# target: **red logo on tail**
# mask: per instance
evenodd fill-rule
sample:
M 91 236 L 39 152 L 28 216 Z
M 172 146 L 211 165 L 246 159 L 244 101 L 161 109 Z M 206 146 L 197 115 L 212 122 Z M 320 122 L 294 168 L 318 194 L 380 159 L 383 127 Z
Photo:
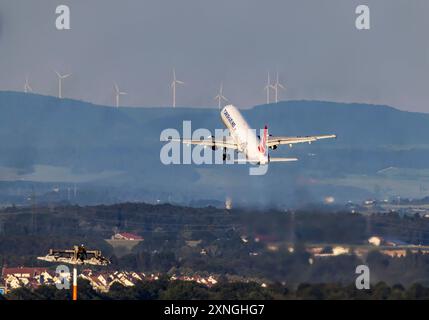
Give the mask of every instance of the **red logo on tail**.
M 266 151 L 267 139 L 268 133 L 268 129 L 267 125 L 265 125 L 263 135 L 259 145 L 258 148 L 259 151 L 264 154 Z

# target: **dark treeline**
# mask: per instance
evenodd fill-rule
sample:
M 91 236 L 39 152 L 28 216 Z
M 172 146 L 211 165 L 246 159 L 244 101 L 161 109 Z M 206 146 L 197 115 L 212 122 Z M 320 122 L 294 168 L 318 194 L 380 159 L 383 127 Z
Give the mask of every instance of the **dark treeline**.
M 317 208 L 313 209 L 283 212 L 272 209 L 260 210 L 245 210 L 235 209 L 229 211 L 212 207 L 197 208 L 167 205 L 152 205 L 141 203 L 122 203 L 124 204 L 91 206 L 57 206 L 26 208 L 11 207 L 0 211 L 0 236 L 53 236 L 109 238 L 114 230 L 130 231 L 150 237 L 154 233 L 170 233 L 169 240 L 185 232 L 208 237 L 222 235 L 231 230 L 249 235 L 269 235 L 273 240 L 286 241 L 334 243 L 362 243 L 375 233 L 397 238 L 410 243 L 429 244 L 429 219 L 422 219 L 417 216 L 401 216 L 396 212 L 366 216 L 343 211 L 331 212 Z
M 131 287 L 125 287 L 119 284 L 114 284 L 108 293 L 101 293 L 94 290 L 86 280 L 78 280 L 79 300 L 154 300 L 158 299 L 169 300 L 189 300 L 193 299 L 204 300 L 268 300 L 342 300 L 349 299 L 370 300 L 429 299 L 429 289 L 419 284 L 414 284 L 406 288 L 399 284 L 390 286 L 383 282 L 376 283 L 368 290 L 357 290 L 353 283 L 349 285 L 333 284 L 302 284 L 293 290 L 278 283 L 265 288 L 259 284 L 251 282 L 247 283 L 240 282 L 232 283 L 220 283 L 210 288 L 193 282 L 175 281 L 168 281 L 165 277 L 152 282 L 142 281 Z M 71 300 L 71 290 L 59 290 L 52 286 L 43 286 L 36 289 L 21 288 L 11 291 L 5 298 L 11 300 Z
M 366 216 L 344 212 L 323 212 L 316 209 L 295 212 L 235 210 L 228 211 L 214 208 L 192 208 L 169 205 L 155 205 L 127 203 L 108 206 L 103 205 L 90 207 L 68 206 L 28 208 L 10 208 L 0 211 L 0 266 L 53 266 L 38 260 L 37 256 L 44 256 L 50 248 L 64 249 L 83 242 L 89 249 L 98 248 L 113 262 L 106 269 L 177 274 L 203 273 L 224 276 L 235 275 L 270 282 L 284 282 L 295 287 L 301 283 L 352 283 L 356 277 L 355 269 L 358 264 L 370 265 L 372 281 L 384 281 L 390 285 L 398 283 L 408 286 L 415 282 L 429 285 L 429 256 L 410 252 L 404 258 L 391 258 L 376 251 L 370 253 L 366 256 L 346 255 L 310 261 L 311 256 L 305 249 L 309 243 L 329 246 L 333 244 L 368 245 L 367 239 L 375 234 L 416 244 L 428 244 L 429 219 L 412 216 L 401 216 L 395 213 Z M 143 236 L 144 240 L 130 251 L 116 250 L 105 241 L 116 231 L 132 232 Z M 269 243 L 276 244 L 277 250 L 271 251 L 266 248 Z M 295 251 L 289 251 L 291 244 Z

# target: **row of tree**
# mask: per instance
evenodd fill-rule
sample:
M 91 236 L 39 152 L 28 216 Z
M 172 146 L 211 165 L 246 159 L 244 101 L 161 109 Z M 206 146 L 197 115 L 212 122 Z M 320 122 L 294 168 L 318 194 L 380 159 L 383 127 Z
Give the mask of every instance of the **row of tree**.
M 80 300 L 190 300 L 194 299 L 201 300 L 265 300 L 269 299 L 284 300 L 356 300 L 381 300 L 420 299 L 425 300 L 429 299 L 429 288 L 417 283 L 406 288 L 398 284 L 390 286 L 383 282 L 376 283 L 368 290 L 357 290 L 354 284 L 347 285 L 333 284 L 301 284 L 296 289 L 291 289 L 278 283 L 265 287 L 253 282 L 249 283 L 238 282 L 234 283 L 220 283 L 210 288 L 193 282 L 171 281 L 165 278 L 155 281 L 142 281 L 131 287 L 125 287 L 116 283 L 111 287 L 109 293 L 101 293 L 93 290 L 88 281 L 80 279 L 78 283 Z M 42 286 L 36 289 L 20 288 L 12 291 L 3 298 L 13 300 L 71 300 L 71 290 L 59 290 L 52 286 Z

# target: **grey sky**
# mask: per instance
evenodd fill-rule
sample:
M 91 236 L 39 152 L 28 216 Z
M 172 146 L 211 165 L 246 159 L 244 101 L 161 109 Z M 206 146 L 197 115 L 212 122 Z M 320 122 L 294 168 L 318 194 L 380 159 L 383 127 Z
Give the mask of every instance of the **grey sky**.
M 194 0 L 45 0 L 31 1 L 2 0 L 0 7 L 0 90 L 23 90 L 25 75 L 29 74 L 32 87 L 38 93 L 56 95 L 57 84 L 53 69 L 74 74 L 64 82 L 64 96 L 113 106 L 113 81 L 130 94 L 121 98 L 122 104 L 136 106 L 171 106 L 171 70 L 175 65 L 178 78 L 187 84 L 178 90 L 178 105 L 197 106 L 216 106 L 214 99 L 220 83 L 224 81 L 224 95 L 240 107 L 248 107 L 265 102 L 264 86 L 268 69 L 274 75 L 277 69 L 288 90 L 281 93 L 281 99 L 314 99 L 353 102 L 366 102 L 387 104 L 407 110 L 429 112 L 429 39 L 427 33 L 429 29 L 429 1 L 425 0 L 322 0 L 218 0 L 214 1 Z M 355 7 L 360 4 L 368 4 L 371 10 L 371 31 L 358 31 L 355 27 Z M 55 7 L 66 3 L 71 9 L 71 31 L 59 31 L 55 29 Z

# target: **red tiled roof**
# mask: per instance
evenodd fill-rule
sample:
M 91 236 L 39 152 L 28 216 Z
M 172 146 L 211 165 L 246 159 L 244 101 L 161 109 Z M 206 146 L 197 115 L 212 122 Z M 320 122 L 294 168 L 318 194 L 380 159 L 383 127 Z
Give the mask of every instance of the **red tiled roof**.
M 22 267 L 18 267 L 16 268 L 3 268 L 2 273 L 2 275 L 3 277 L 8 275 L 19 274 L 30 274 L 30 276 L 34 276 L 36 274 L 40 274 L 47 271 L 47 269 L 45 268 L 40 268 Z
M 117 234 L 125 238 L 130 239 L 138 240 L 142 240 L 144 239 L 140 236 L 135 234 L 123 232 L 124 233 L 119 233 Z

